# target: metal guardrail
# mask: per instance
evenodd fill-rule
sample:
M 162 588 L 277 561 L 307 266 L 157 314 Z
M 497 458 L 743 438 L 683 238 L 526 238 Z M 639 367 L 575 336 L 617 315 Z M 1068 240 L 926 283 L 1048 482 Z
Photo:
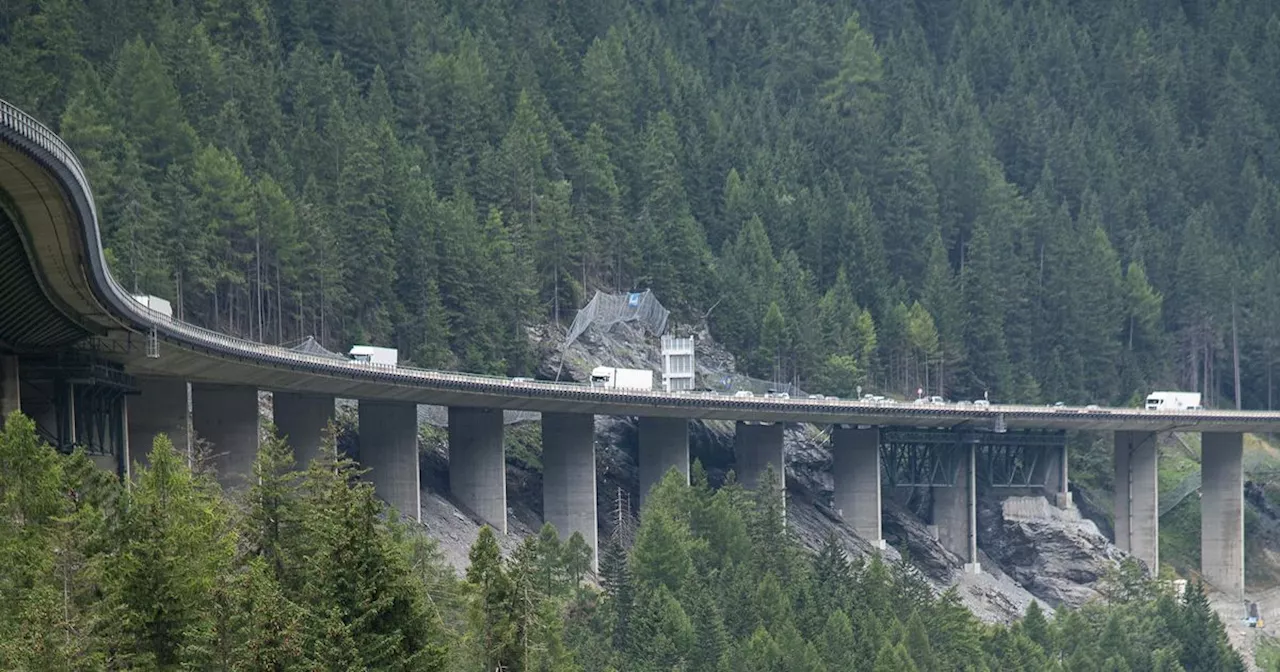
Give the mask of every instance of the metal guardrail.
M 334 375 L 368 379 L 379 382 L 520 398 L 549 397 L 625 405 L 653 405 L 657 402 L 694 408 L 757 409 L 763 412 L 793 411 L 801 413 L 868 413 L 903 417 L 907 423 L 911 417 L 947 417 L 998 421 L 1001 416 L 1040 419 L 1071 417 L 1087 420 L 1165 421 L 1193 425 L 1203 421 L 1257 421 L 1280 426 L 1280 414 L 1249 411 L 1169 411 L 1151 412 L 1135 409 L 1095 409 L 1010 405 L 974 406 L 902 404 L 853 400 L 782 399 L 631 390 L 619 391 L 570 382 L 520 381 L 493 375 L 451 372 L 330 359 L 237 338 L 165 316 L 136 301 L 111 275 L 101 246 L 97 206 L 83 168 L 75 154 L 62 139 L 37 120 L 6 101 L 0 99 L 0 130 L 8 130 L 47 155 L 45 168 L 59 177 L 64 170 L 74 183 L 63 187 L 80 191 L 68 195 L 85 199 L 79 213 L 85 220 L 89 259 L 103 287 L 95 288 L 133 328 L 158 330 L 166 339 L 185 347 L 205 348 L 227 358 L 248 358 L 263 364 L 302 368 L 317 375 Z

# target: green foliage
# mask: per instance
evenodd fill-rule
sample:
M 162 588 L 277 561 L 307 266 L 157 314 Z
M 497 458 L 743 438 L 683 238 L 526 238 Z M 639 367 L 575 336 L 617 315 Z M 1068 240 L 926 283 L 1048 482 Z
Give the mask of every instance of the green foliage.
M 115 665 L 156 669 L 303 670 L 401 670 L 504 669 L 528 672 L 787 670 L 1015 670 L 1076 669 L 1238 670 L 1243 666 L 1198 584 L 1180 601 L 1157 589 L 1137 563 L 1125 563 L 1104 584 L 1108 600 L 1047 618 L 1034 603 L 1022 621 L 1009 626 L 984 626 L 964 607 L 954 589 L 937 596 L 913 569 L 873 558 L 851 561 L 834 535 L 811 557 L 785 532 L 775 475 L 765 473 L 762 494 L 752 496 L 733 483 L 712 493 L 699 466 L 691 489 L 673 469 L 647 498 L 636 543 L 628 553 L 614 537 L 603 544 L 600 575 L 604 593 L 578 583 L 590 572 L 591 553 L 578 534 L 564 544 L 549 524 L 504 558 L 493 530 L 483 527 L 472 547 L 465 582 L 458 582 L 430 539 L 392 519 L 329 439 L 305 473 L 294 470 L 289 448 L 276 438 L 264 441 L 255 464 L 256 485 L 229 500 L 207 476 L 193 474 L 161 435 L 131 489 L 96 470 L 84 455 L 61 456 L 37 439 L 34 422 L 14 413 L 0 432 L 1 582 L 13 597 L 0 606 L 0 660 L 11 669 L 98 669 Z
M 262 341 L 289 343 L 313 334 L 332 349 L 360 340 L 398 346 L 408 363 L 523 375 L 534 368 L 525 326 L 564 319 L 594 290 L 654 289 L 682 321 L 703 321 L 753 374 L 847 396 L 859 386 L 905 396 L 920 388 L 954 398 L 989 393 L 997 401 L 1119 402 L 1160 385 L 1201 390 L 1208 405 L 1233 402 L 1232 344 L 1238 340 L 1243 407 L 1275 406 L 1280 185 L 1275 153 L 1277 94 L 1266 76 L 1280 61 L 1280 15 L 1269 2 L 1248 0 L 1220 9 L 1065 3 L 1041 6 L 975 1 L 671 4 L 404 1 L 372 4 L 279 0 L 185 3 L 19 2 L 0 14 L 0 94 L 55 126 L 81 155 L 95 187 L 113 268 L 131 289 L 171 297 L 181 318 Z
M 0 584 L 17 589 L 0 613 L 0 657 L 6 669 L 102 669 L 106 668 L 271 670 L 354 669 L 445 670 L 448 651 L 443 612 L 431 609 L 430 591 L 439 591 L 442 604 L 452 588 L 436 569 L 441 564 L 396 523 L 383 520 L 384 509 L 367 486 L 352 479 L 352 464 L 336 457 L 332 442 L 306 474 L 294 471 L 289 447 L 277 439 L 265 441 L 255 463 L 256 485 L 232 502 L 208 476 L 193 474 L 165 436 L 157 436 L 147 466 L 135 466 L 136 481 L 128 488 L 98 471 L 84 455 L 61 456 L 38 440 L 33 422 L 16 414 L 7 419 L 0 443 L 5 534 L 0 545 Z

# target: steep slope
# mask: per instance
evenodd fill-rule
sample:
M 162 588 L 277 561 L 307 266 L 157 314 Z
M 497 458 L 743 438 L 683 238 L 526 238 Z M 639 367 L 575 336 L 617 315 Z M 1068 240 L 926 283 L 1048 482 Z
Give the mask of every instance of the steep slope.
M 912 498 L 887 495 L 884 504 L 884 533 L 889 545 L 883 556 L 895 561 L 905 557 L 939 591 L 954 586 L 965 604 L 984 620 L 1006 622 L 1020 615 L 1034 598 L 1051 607 L 1061 604 L 1077 606 L 1097 595 L 1093 586 L 1121 555 L 1092 525 L 1073 512 L 1056 511 L 1042 498 L 1023 498 L 1016 505 L 983 499 L 979 535 L 984 573 L 976 576 L 962 572 L 963 561 L 942 547 L 930 529 L 912 509 Z M 832 508 L 831 458 L 824 431 L 818 428 L 791 425 L 783 435 L 787 462 L 788 522 L 793 535 L 810 549 L 817 549 L 828 534 L 834 534 L 853 557 L 868 555 L 873 549 L 840 520 Z M 621 515 L 626 525 L 634 514 L 629 504 L 638 500 L 636 419 L 599 417 L 596 422 L 599 518 L 601 536 L 613 533 Z M 548 377 L 581 378 L 596 364 L 657 369 L 658 352 L 651 337 L 625 323 L 603 331 L 593 329 L 562 354 L 555 342 L 540 342 L 546 356 L 539 370 Z M 446 555 L 460 571 L 465 566 L 466 550 L 480 525 L 451 502 L 446 491 L 447 458 L 442 432 L 427 430 L 423 437 L 424 524 L 441 540 Z M 509 549 L 517 539 L 541 526 L 539 443 L 536 423 L 507 425 L 509 534 L 503 545 Z M 697 421 L 691 425 L 691 456 L 704 465 L 712 485 L 720 483 L 733 465 L 733 423 Z M 733 358 L 704 336 L 699 342 L 699 374 L 712 379 L 736 376 Z

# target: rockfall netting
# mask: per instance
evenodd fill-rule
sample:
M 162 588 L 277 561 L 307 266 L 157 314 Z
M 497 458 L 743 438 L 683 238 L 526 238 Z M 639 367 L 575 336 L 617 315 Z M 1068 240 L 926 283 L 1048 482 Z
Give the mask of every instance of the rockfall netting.
M 597 292 L 588 304 L 578 311 L 562 346 L 566 348 L 593 324 L 604 329 L 619 322 L 636 322 L 655 335 L 661 335 L 665 329 L 670 313 L 657 299 L 650 290 L 621 294 L 608 294 Z
M 307 336 L 302 342 L 290 349 L 296 352 L 344 360 L 348 358 L 343 355 L 333 352 L 325 348 L 312 336 Z

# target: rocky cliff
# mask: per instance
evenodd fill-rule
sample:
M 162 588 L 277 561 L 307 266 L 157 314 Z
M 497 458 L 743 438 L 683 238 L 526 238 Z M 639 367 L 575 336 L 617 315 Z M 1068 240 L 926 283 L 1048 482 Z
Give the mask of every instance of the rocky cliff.
M 1049 606 L 1081 604 L 1097 594 L 1092 586 L 1121 555 L 1092 524 L 1075 513 L 1057 510 L 1041 497 L 1022 497 L 1011 503 L 984 496 L 979 516 L 979 542 L 984 572 L 976 576 L 963 572 L 963 560 L 945 549 L 912 507 L 913 501 L 884 497 L 884 535 L 890 547 L 881 553 L 892 562 L 905 559 L 940 591 L 954 586 L 965 603 L 985 621 L 1007 621 L 1020 615 L 1034 598 Z M 784 434 L 789 527 L 803 544 L 816 549 L 829 534 L 835 534 L 851 555 L 864 556 L 875 551 L 840 520 L 832 508 L 831 456 L 827 440 L 829 428 L 794 424 Z M 592 367 L 602 365 L 653 369 L 657 380 L 660 360 L 656 339 L 625 323 L 603 331 L 591 328 L 569 348 L 561 350 L 550 328 L 535 334 L 542 357 L 538 378 L 585 381 Z M 596 421 L 599 518 L 602 536 L 611 532 L 621 516 L 631 515 L 630 502 L 638 501 L 636 418 L 601 416 Z M 445 555 L 461 569 L 478 524 L 452 506 L 447 497 L 447 451 L 438 433 L 423 446 L 424 523 L 441 540 Z M 508 492 L 511 538 L 530 533 L 541 525 L 541 477 L 536 454 L 529 454 L 524 448 L 537 426 L 512 425 L 508 431 Z M 713 486 L 721 483 L 733 465 L 733 422 L 692 422 L 690 440 L 691 457 L 701 462 Z M 744 387 L 752 383 L 736 372 L 734 359 L 703 334 L 698 334 L 698 371 L 701 379 L 721 382 L 727 378 Z M 512 451 L 513 441 L 522 447 Z

